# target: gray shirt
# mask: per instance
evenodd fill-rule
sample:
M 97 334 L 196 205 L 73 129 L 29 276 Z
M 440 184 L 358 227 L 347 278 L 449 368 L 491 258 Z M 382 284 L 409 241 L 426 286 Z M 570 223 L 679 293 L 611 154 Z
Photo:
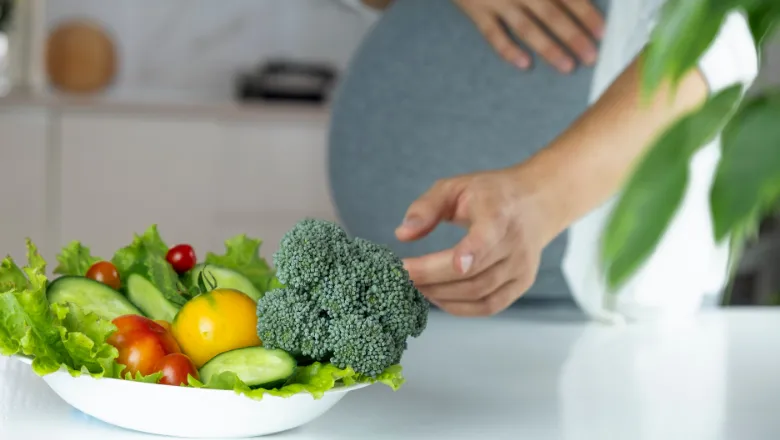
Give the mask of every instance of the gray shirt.
M 333 102 L 329 150 L 329 170 L 333 197 L 341 220 L 351 234 L 388 245 L 402 257 L 420 255 L 449 248 L 462 238 L 465 231 L 455 226 L 442 225 L 427 238 L 414 243 L 400 243 L 393 234 L 408 206 L 438 179 L 465 173 L 504 167 L 525 160 L 556 137 L 586 109 L 594 69 L 579 66 L 575 73 L 563 76 L 534 53 L 534 69 L 523 72 L 500 59 L 469 19 L 449 0 L 397 0 L 371 30 L 354 56 Z M 570 299 L 570 293 L 561 272 L 561 262 L 567 239 L 566 232 L 551 243 L 544 252 L 536 284 L 525 294 L 526 299 Z M 607 0 L 597 0 L 596 4 L 606 13 Z

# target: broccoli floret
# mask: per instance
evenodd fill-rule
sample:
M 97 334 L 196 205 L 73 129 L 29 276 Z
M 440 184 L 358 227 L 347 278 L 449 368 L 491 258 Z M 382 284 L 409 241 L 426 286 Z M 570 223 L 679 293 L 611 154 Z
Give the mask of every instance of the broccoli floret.
M 327 318 L 310 298 L 306 292 L 288 288 L 280 288 L 267 292 L 264 296 L 266 300 L 258 302 L 257 310 L 258 316 L 262 316 L 263 325 L 258 327 L 258 337 L 268 347 L 268 341 L 273 341 L 275 348 L 279 348 L 299 357 L 319 358 L 330 355 L 326 350 L 329 345 L 326 341 L 329 337 L 329 323 Z
M 358 373 L 373 377 L 400 361 L 409 337 L 420 337 L 427 324 L 429 304 L 411 281 L 401 259 L 394 255 L 389 248 L 358 238 L 350 238 L 343 229 L 334 223 L 321 220 L 307 219 L 300 222 L 284 236 L 274 258 L 278 279 L 287 287 L 271 290 L 258 303 L 258 334 L 266 348 L 277 348 L 321 362 L 330 362 L 341 368 L 350 367 Z

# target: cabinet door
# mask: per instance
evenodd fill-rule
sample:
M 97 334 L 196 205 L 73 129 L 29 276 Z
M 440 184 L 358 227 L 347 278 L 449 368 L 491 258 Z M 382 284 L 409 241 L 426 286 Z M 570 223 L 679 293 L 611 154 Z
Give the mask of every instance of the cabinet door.
M 51 166 L 47 162 L 48 117 L 45 109 L 12 107 L 14 108 L 0 108 L 0 220 L 0 259 L 10 254 L 20 265 L 26 262 L 25 237 L 31 238 L 48 261 L 54 256 L 47 228 L 47 169 Z
M 189 243 L 198 249 L 208 245 L 215 211 L 214 173 L 215 153 L 219 138 L 216 125 L 208 119 L 184 119 L 162 114 L 151 115 L 129 114 L 104 115 L 72 112 L 64 115 L 61 122 L 61 157 L 62 167 L 60 244 L 77 239 L 89 244 L 97 255 L 107 258 L 118 248 L 131 242 L 134 233 L 140 233 L 152 224 L 157 224 L 168 245 L 184 242 Z
M 277 248 L 282 235 L 303 217 L 314 217 L 335 220 L 336 216 L 330 197 L 326 166 L 326 150 L 327 122 L 325 117 L 297 117 L 292 115 L 283 119 L 246 122 L 240 121 L 223 124 L 224 141 L 217 163 L 217 214 L 212 244 L 212 248 L 221 249 L 225 237 L 240 233 L 244 233 L 263 239 L 262 254 L 269 259 Z

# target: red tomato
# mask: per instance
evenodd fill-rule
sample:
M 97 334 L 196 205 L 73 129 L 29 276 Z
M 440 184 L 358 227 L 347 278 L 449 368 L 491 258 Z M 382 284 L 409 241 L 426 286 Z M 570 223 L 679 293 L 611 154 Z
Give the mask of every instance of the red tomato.
M 159 360 L 155 367 L 155 371 L 161 371 L 163 374 L 159 383 L 162 384 L 178 386 L 188 384 L 188 375 L 191 375 L 194 379 L 199 379 L 198 371 L 190 358 L 184 354 L 178 353 L 172 353 Z
M 126 315 L 115 318 L 112 322 L 118 329 L 112 337 L 116 342 L 121 344 L 124 334 L 138 330 L 144 330 L 152 333 L 159 338 L 167 354 L 170 353 L 179 353 L 181 350 L 170 329 L 170 324 L 161 320 L 155 321 L 145 317 L 137 315 Z
M 159 336 L 165 349 L 167 353 L 181 353 L 181 349 L 173 334 L 170 330 L 170 324 L 165 323 L 168 324 L 163 327 L 165 331 L 161 334 Z
M 118 290 L 121 286 L 119 276 L 116 267 L 111 262 L 105 261 L 100 261 L 93 264 L 88 270 L 86 274 L 86 277 L 102 283 L 116 290 Z
M 170 326 L 167 322 L 162 321 L 158 322 L 139 315 L 126 315 L 115 318 L 112 322 L 118 330 L 110 336 L 107 342 L 116 347 L 119 352 L 117 362 L 127 367 L 122 373 L 123 377 L 128 372 L 134 375 L 138 372 L 144 375 L 148 375 L 160 371 L 157 365 L 164 356 L 171 354 L 176 354 L 181 352 L 179 345 L 169 330 Z
M 197 259 L 194 250 L 191 245 L 184 244 L 180 244 L 175 246 L 169 250 L 166 257 L 167 261 L 171 264 L 176 272 L 180 274 L 184 273 L 192 269 L 196 264 Z
M 134 330 L 149 330 L 157 333 L 161 333 L 165 331 L 165 328 L 157 321 L 138 315 L 124 315 L 116 318 L 111 322 L 117 327 L 119 332 L 126 332 Z
M 166 352 L 159 337 L 153 333 L 146 330 L 134 330 L 126 333 L 119 333 L 121 342 L 118 347 L 119 353 L 117 360 L 118 363 L 127 366 L 120 375 L 125 376 L 128 372 L 134 376 L 138 372 L 144 375 L 149 375 L 158 371 L 157 364 L 162 358 L 166 356 Z M 110 337 L 109 342 L 113 344 Z

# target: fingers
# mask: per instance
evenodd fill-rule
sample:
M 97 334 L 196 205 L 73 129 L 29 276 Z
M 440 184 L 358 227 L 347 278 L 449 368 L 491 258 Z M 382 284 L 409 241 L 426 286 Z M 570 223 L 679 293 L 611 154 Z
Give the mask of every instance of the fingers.
M 405 268 L 409 274 L 410 279 L 414 282 L 416 287 L 434 285 L 438 283 L 445 283 L 456 280 L 461 278 L 453 264 L 453 249 L 434 253 L 419 257 L 405 259 L 404 264 Z
M 420 285 L 416 282 L 417 287 L 425 297 L 432 301 L 445 302 L 457 301 L 462 302 L 475 301 L 480 300 L 492 294 L 502 287 L 512 277 L 510 271 L 510 264 L 508 259 L 503 259 L 477 275 L 463 280 L 438 284 Z
M 411 278 L 418 287 L 448 283 L 459 281 L 474 277 L 489 269 L 509 254 L 507 247 L 503 242 L 507 232 L 507 223 L 503 218 L 489 214 L 488 210 L 477 207 L 475 211 L 482 212 L 482 216 L 474 220 L 466 237 L 452 249 L 405 260 L 405 267 Z
M 604 19 L 601 13 L 593 4 L 590 0 L 560 0 L 563 5 L 576 17 L 579 22 L 583 24 L 590 33 L 592 35 L 599 40 L 603 37 L 605 25 Z
M 502 244 L 502 240 L 506 237 L 508 224 L 504 218 L 490 213 L 486 208 L 475 206 L 476 217 L 467 234 L 454 249 L 454 264 L 461 278 L 473 276 L 484 271 L 508 254 L 507 250 Z
M 452 219 L 460 189 L 457 183 L 453 179 L 436 183 L 425 193 L 410 205 L 402 223 L 396 230 L 396 235 L 400 241 L 416 240 L 430 233 L 440 221 Z
M 582 28 L 554 1 L 546 0 L 527 1 L 527 6 L 536 19 L 544 25 L 551 32 L 583 63 L 590 66 L 596 62 L 597 50 L 595 44 Z M 548 47 L 549 55 L 545 54 L 541 48 L 540 53 L 546 57 L 556 58 L 560 56 L 558 51 Z M 560 65 L 556 64 L 560 69 L 568 67 L 562 61 Z M 556 49 L 562 51 L 559 46 L 555 45 Z
M 494 315 L 504 310 L 512 304 L 515 300 L 521 296 L 524 291 L 518 281 L 510 281 L 489 295 L 474 301 L 447 301 L 431 300 L 432 303 L 452 315 L 464 317 L 484 317 Z
M 500 57 L 524 70 L 531 67 L 531 57 L 516 44 L 511 39 L 501 25 L 498 17 L 486 9 L 480 9 L 467 11 L 472 20 L 488 42 L 494 49 Z
M 515 35 L 523 41 L 549 63 L 563 73 L 569 73 L 575 68 L 575 62 L 551 36 L 536 22 L 531 17 L 526 11 L 518 5 L 517 7 L 508 8 L 502 15 L 502 18 Z

